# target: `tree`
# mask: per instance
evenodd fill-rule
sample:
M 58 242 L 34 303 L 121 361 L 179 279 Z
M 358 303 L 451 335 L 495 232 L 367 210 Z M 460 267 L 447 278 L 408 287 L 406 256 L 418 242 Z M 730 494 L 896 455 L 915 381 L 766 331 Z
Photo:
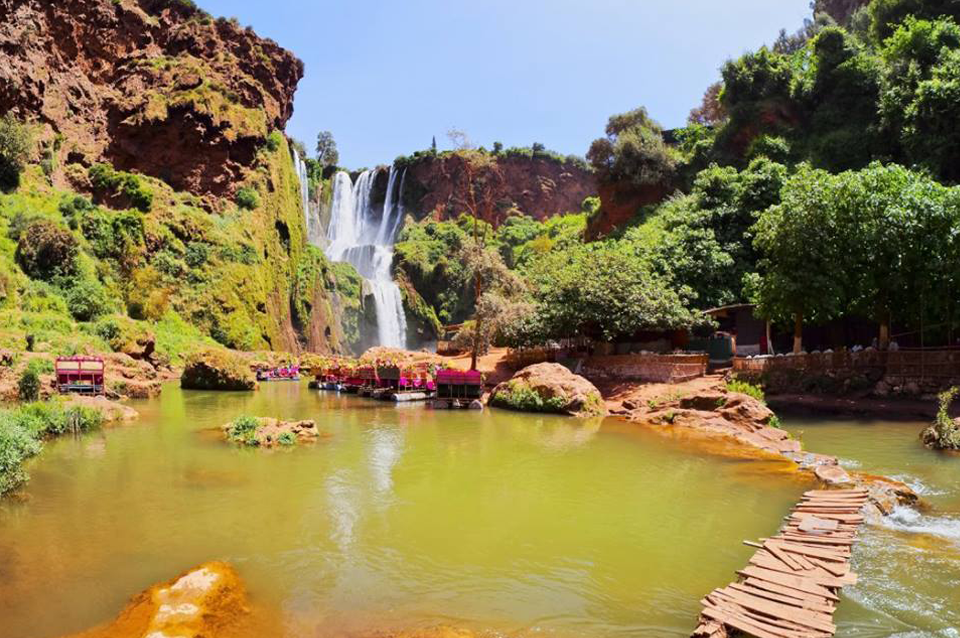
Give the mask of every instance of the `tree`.
M 458 151 L 471 150 L 475 148 L 468 136 L 464 131 L 455 127 L 451 127 L 446 134 L 453 148 Z
M 700 105 L 691 110 L 688 117 L 688 123 L 693 124 L 699 124 L 709 126 L 715 126 L 721 123 L 726 119 L 727 115 L 726 111 L 720 101 L 720 96 L 723 86 L 722 82 L 717 81 L 710 85 L 706 90 L 704 94 Z
M 660 125 L 650 118 L 645 108 L 641 107 L 627 113 L 611 116 L 606 127 L 606 137 L 594 140 L 587 154 L 587 159 L 598 173 L 601 180 L 607 182 L 627 182 L 638 187 L 670 184 L 674 179 L 679 158 L 679 154 L 664 143 Z
M 437 147 L 436 138 L 434 135 L 432 138 L 431 147 L 431 152 L 434 154 L 438 153 L 437 152 Z
M 770 319 L 792 319 L 794 327 L 794 352 L 802 351 L 802 329 L 804 320 L 825 321 L 840 315 L 845 306 L 845 295 L 849 287 L 843 280 L 849 269 L 848 255 L 839 239 L 850 239 L 844 236 L 847 229 L 840 229 L 832 207 L 824 205 L 833 195 L 833 177 L 824 171 L 803 164 L 795 175 L 788 180 L 783 190 L 783 202 L 762 212 L 756 227 L 755 245 L 762 257 L 760 265 L 763 276 L 757 289 L 758 315 Z
M 316 151 L 317 153 L 317 160 L 323 168 L 337 165 L 339 161 L 339 155 L 336 143 L 331 132 L 327 131 L 323 131 L 318 134 Z
M 33 151 L 34 143 L 31 129 L 26 125 L 19 122 L 9 111 L 0 118 L 0 190 L 11 190 L 16 188 L 19 184 L 20 173 Z

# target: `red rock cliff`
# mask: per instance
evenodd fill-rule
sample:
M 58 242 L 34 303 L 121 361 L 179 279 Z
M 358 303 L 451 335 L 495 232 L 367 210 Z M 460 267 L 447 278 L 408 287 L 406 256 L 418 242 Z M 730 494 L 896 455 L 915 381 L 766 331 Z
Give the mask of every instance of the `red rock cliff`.
M 494 178 L 485 170 L 478 171 L 473 178 L 486 181 L 492 188 L 492 205 L 481 210 L 481 215 L 486 221 L 497 224 L 512 212 L 519 211 L 540 220 L 563 213 L 580 211 L 583 199 L 597 194 L 597 183 L 593 173 L 572 162 L 539 157 L 501 156 L 496 159 L 496 170 L 499 174 Z M 409 165 L 404 185 L 404 203 L 408 212 L 419 218 L 433 214 L 440 219 L 455 217 L 464 212 L 461 205 L 466 179 L 462 158 L 456 154 L 444 154 L 436 157 L 421 157 Z
M 224 19 L 214 20 L 202 11 L 168 0 L 0 0 L 0 112 L 11 110 L 18 116 L 44 124 L 44 138 L 62 167 L 67 161 L 87 164 L 104 160 L 123 170 L 136 171 L 162 179 L 175 188 L 201 195 L 228 196 L 272 129 L 281 129 L 292 114 L 294 92 L 303 72 L 303 62 L 273 42 Z

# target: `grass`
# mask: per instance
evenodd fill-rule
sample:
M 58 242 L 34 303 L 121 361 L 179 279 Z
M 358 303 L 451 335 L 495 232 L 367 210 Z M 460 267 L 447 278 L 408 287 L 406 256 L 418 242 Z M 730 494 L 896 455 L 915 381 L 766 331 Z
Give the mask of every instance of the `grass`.
M 234 442 L 249 446 L 258 446 L 258 442 L 256 438 L 256 431 L 259 426 L 259 419 L 255 417 L 247 415 L 241 415 L 235 419 L 231 425 L 227 430 L 228 439 Z
M 758 385 L 743 381 L 734 379 L 726 382 L 726 391 L 731 392 L 745 394 L 765 404 L 765 395 L 763 389 Z
M 85 406 L 66 406 L 59 400 L 28 403 L 14 408 L 0 411 L 0 495 L 15 489 L 26 483 L 29 477 L 23 467 L 26 460 L 40 452 L 44 439 L 71 431 L 88 431 L 99 427 L 103 421 L 103 416 L 99 411 Z

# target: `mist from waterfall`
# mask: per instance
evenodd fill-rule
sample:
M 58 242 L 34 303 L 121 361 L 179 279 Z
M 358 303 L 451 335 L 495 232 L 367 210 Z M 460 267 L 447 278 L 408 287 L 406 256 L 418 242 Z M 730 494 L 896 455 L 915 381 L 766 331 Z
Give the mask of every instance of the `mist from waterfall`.
M 313 245 L 318 247 L 322 247 L 323 239 L 323 231 L 319 213 L 319 208 L 311 204 L 309 193 L 309 178 L 306 164 L 304 160 L 295 149 L 291 149 L 293 152 L 293 158 L 296 171 L 299 179 L 301 199 L 305 220 L 305 224 L 308 242 Z
M 377 170 L 362 171 L 354 184 L 348 173 L 341 171 L 334 175 L 330 222 L 326 234 L 327 245 L 325 252 L 329 260 L 349 262 L 369 283 L 375 300 L 379 345 L 402 348 L 406 346 L 406 322 L 399 288 L 394 282 L 390 273 L 395 237 L 403 216 L 403 210 L 400 202 L 404 179 L 400 177 L 400 187 L 397 193 L 397 171 L 391 166 L 383 208 L 377 212 L 371 198 Z

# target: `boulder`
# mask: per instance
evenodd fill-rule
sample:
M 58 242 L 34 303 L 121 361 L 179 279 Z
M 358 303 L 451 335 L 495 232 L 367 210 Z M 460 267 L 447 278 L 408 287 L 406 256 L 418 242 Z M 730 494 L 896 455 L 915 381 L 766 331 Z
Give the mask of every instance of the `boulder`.
M 541 412 L 552 412 L 584 417 L 606 415 L 606 408 L 599 390 L 588 380 L 573 373 L 564 366 L 554 363 L 540 363 L 524 368 L 516 373 L 511 379 L 496 386 L 491 395 L 490 400 L 491 405 L 515 410 Z
M 223 349 L 209 349 L 193 354 L 187 359 L 181 378 L 181 387 L 187 389 L 231 391 L 248 391 L 257 389 L 258 385 L 255 375 L 243 357 L 233 352 Z
M 838 465 L 829 465 L 823 464 L 815 466 L 814 472 L 818 479 L 830 485 L 842 485 L 852 483 L 852 478 L 843 468 Z
M 152 587 L 134 597 L 116 619 L 106 625 L 73 635 L 68 638 L 143 638 L 165 636 L 183 638 L 198 638 L 212 636 L 236 636 L 249 620 L 249 612 L 245 590 L 235 570 L 226 563 L 216 561 L 203 564 L 170 581 Z

